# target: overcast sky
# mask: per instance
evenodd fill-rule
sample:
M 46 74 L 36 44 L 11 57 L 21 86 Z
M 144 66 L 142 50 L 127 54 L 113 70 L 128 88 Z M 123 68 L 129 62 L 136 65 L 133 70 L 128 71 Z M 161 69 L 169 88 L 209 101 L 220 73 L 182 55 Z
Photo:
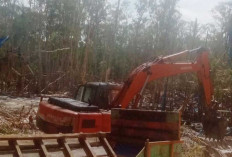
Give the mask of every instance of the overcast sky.
M 199 22 L 203 24 L 210 23 L 214 23 L 214 20 L 212 14 L 212 10 L 215 6 L 221 2 L 226 1 L 224 0 L 180 0 L 178 5 L 179 9 L 182 14 L 182 18 L 185 20 L 194 20 L 197 18 Z
M 178 6 L 178 10 L 181 12 L 182 16 L 183 19 L 187 21 L 192 21 L 196 19 L 197 18 L 199 23 L 204 24 L 209 23 L 213 23 L 215 22 L 213 16 L 212 11 L 220 2 L 224 2 L 229 0 L 179 0 Z M 125 0 L 128 1 L 130 6 L 129 9 L 131 9 L 132 12 L 136 12 L 135 11 L 134 5 L 137 0 Z M 118 1 L 116 0 L 108 0 L 111 2 L 115 3 Z
M 199 23 L 203 24 L 210 23 L 214 23 L 214 20 L 212 15 L 212 11 L 215 7 L 217 5 L 221 2 L 227 1 L 229 0 L 179 0 L 178 7 L 178 8 L 182 15 L 182 18 L 187 21 L 191 21 L 196 19 L 197 18 Z M 131 9 L 132 12 L 135 12 L 134 7 L 134 3 L 137 1 L 135 0 L 125 0 L 128 1 L 130 6 L 129 9 Z M 118 1 L 116 0 L 109 0 L 110 2 L 115 3 Z M 24 3 L 25 5 L 28 0 L 22 0 Z

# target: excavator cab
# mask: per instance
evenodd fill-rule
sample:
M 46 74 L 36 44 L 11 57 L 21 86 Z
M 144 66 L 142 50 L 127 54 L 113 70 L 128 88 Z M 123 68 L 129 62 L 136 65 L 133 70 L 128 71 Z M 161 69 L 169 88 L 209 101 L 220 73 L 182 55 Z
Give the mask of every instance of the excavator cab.
M 115 98 L 117 94 L 118 94 L 122 87 L 122 85 L 120 84 L 112 83 L 94 82 L 89 82 L 84 85 L 80 85 L 77 90 L 75 96 L 74 94 L 74 99 L 75 99 L 79 101 L 87 103 L 91 106 L 91 105 L 98 106 L 100 110 L 101 109 L 110 109 L 111 107 L 110 105 Z
M 80 86 L 76 92 L 74 99 L 70 98 L 49 97 L 47 101 L 41 101 L 37 113 L 36 122 L 38 127 L 42 130 L 47 133 L 56 133 L 60 132 L 64 133 L 73 132 L 83 132 L 87 133 L 100 132 L 110 132 L 111 128 L 110 127 L 110 113 L 108 110 L 111 108 L 110 103 L 114 100 L 115 96 L 121 88 L 121 84 L 111 83 L 93 82 L 89 82 L 85 84 Z

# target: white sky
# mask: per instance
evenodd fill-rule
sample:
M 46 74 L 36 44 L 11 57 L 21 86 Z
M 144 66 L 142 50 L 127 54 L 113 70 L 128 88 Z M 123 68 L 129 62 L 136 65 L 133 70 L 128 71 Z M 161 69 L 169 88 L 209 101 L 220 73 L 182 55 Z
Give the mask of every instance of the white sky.
M 197 18 L 199 23 L 203 24 L 210 23 L 214 23 L 214 19 L 213 16 L 212 11 L 215 7 L 215 6 L 221 2 L 227 1 L 225 0 L 180 0 L 178 5 L 179 9 L 182 14 L 182 18 L 187 21 L 194 20 Z
M 213 16 L 212 11 L 215 7 L 215 6 L 221 2 L 227 1 L 229 0 L 179 0 L 178 6 L 178 10 L 181 12 L 182 16 L 183 19 L 187 21 L 192 21 L 196 19 L 197 18 L 199 23 L 204 24 L 210 23 L 214 23 L 214 19 Z M 128 1 L 130 6 L 129 9 L 134 10 L 134 3 L 137 1 L 135 0 L 125 0 Z M 118 1 L 116 0 L 107 0 L 114 3 Z M 29 0 L 22 0 L 23 2 L 27 2 Z
M 177 4 L 178 8 L 182 15 L 182 19 L 186 20 L 187 21 L 194 21 L 197 17 L 198 22 L 202 24 L 213 23 L 215 22 L 213 16 L 212 11 L 220 2 L 224 2 L 229 0 L 179 0 L 178 5 Z M 130 5 L 128 9 L 132 10 L 131 11 L 131 12 L 135 12 L 134 7 L 134 5 L 137 0 L 123 0 L 129 2 L 129 6 Z M 118 1 L 116 0 L 108 0 L 111 2 L 115 3 Z

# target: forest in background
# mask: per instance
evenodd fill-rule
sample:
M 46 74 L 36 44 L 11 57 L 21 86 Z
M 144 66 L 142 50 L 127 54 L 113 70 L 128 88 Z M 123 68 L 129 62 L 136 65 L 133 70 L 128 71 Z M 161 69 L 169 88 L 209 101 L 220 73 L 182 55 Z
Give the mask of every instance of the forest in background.
M 120 82 L 124 81 L 132 70 L 139 65 L 158 56 L 172 54 L 187 49 L 192 49 L 202 46 L 210 48 L 211 73 L 215 89 L 215 95 L 219 100 L 231 103 L 232 74 L 230 57 L 227 52 L 232 44 L 228 40 L 228 35 L 232 30 L 232 1 L 218 4 L 212 12 L 216 22 L 209 24 L 200 24 L 197 20 L 191 21 L 186 21 L 181 18 L 181 14 L 178 9 L 178 0 L 137 0 L 135 3 L 135 12 L 131 12 L 130 4 L 128 0 L 116 0 L 113 2 L 107 0 L 0 0 L 0 36 L 9 36 L 9 39 L 0 50 L 0 93 L 33 93 L 37 94 L 61 91 L 71 91 L 75 89 L 79 83 L 83 83 L 87 81 L 111 81 Z M 186 91 L 190 83 L 197 79 L 190 75 L 181 75 L 172 80 L 168 87 Z

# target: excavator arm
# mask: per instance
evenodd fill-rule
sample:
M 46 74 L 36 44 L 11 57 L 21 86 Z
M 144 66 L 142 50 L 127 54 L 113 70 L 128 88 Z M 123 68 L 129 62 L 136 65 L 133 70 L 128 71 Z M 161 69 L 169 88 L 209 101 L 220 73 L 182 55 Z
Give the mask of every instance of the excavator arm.
M 210 69 L 208 57 L 208 50 L 204 48 L 200 48 L 192 50 L 188 50 L 178 53 L 164 57 L 159 58 L 154 61 L 148 62 L 141 65 L 134 70 L 130 75 L 114 102 L 113 106 L 120 106 L 123 108 L 127 108 L 131 100 L 135 97 L 135 106 L 136 106 L 142 93 L 144 88 L 148 82 L 161 78 L 187 73 L 196 73 L 199 79 L 200 84 L 202 84 L 204 91 L 205 102 L 206 106 L 210 106 L 213 93 L 210 77 Z M 180 62 L 175 62 L 176 58 L 178 58 L 191 53 L 197 53 L 197 59 L 193 62 L 188 62 L 184 63 Z
M 136 108 L 138 107 L 138 103 L 141 97 L 143 91 L 147 83 L 151 81 L 166 77 L 187 73 L 196 73 L 199 81 L 200 87 L 202 87 L 203 91 L 201 95 L 203 102 L 200 110 L 203 109 L 203 112 L 199 111 L 202 121 L 203 127 L 206 137 L 213 138 L 218 140 L 222 140 L 225 135 L 227 126 L 226 121 L 223 117 L 218 117 L 217 112 L 213 107 L 211 102 L 213 94 L 213 91 L 210 76 L 210 68 L 208 56 L 208 50 L 204 48 L 199 48 L 192 50 L 188 50 L 178 53 L 164 57 L 159 58 L 153 61 L 148 62 L 141 65 L 134 70 L 129 76 L 122 89 L 113 103 L 113 107 L 117 107 L 126 108 L 128 107 L 130 102 L 134 99 L 133 103 L 133 107 Z M 195 61 L 182 63 L 183 62 L 175 62 L 176 59 L 181 57 L 193 53 L 197 54 Z

